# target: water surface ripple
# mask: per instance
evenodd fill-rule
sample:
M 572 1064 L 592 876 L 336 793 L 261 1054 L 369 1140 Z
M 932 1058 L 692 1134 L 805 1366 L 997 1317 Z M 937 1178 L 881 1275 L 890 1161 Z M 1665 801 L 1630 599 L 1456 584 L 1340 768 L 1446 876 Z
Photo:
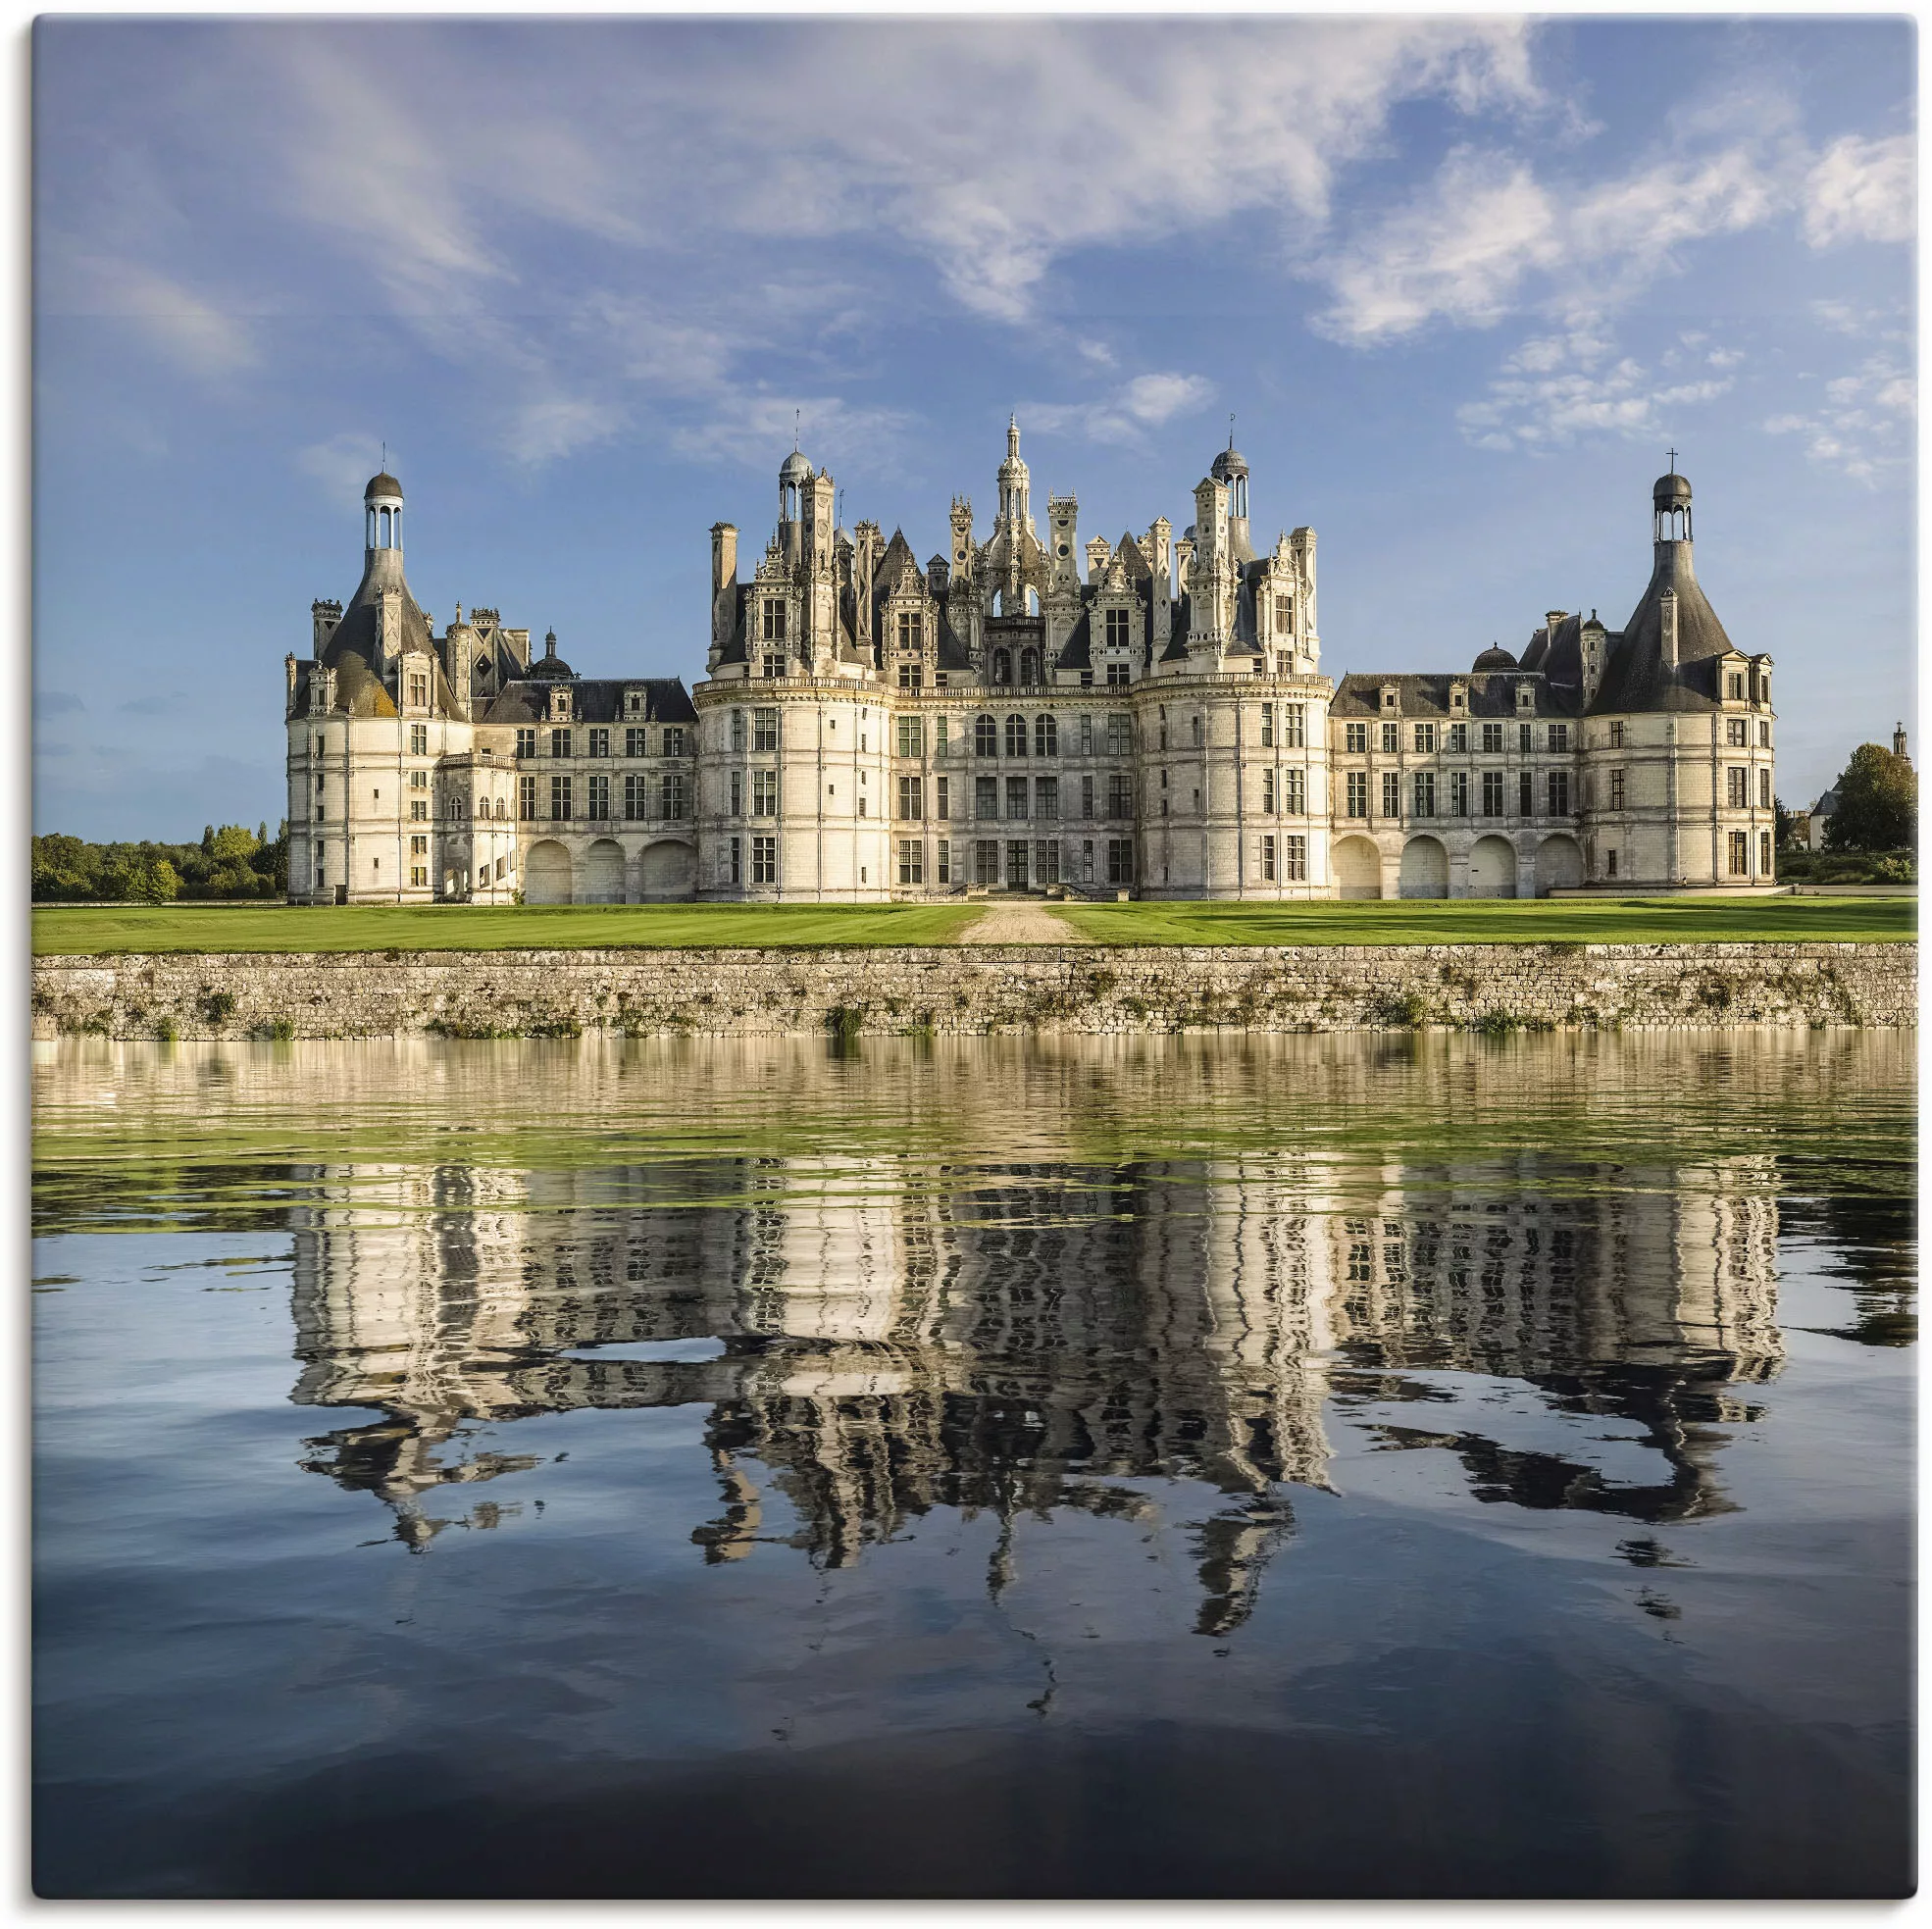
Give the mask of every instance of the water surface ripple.
M 1908 1890 L 1914 1097 L 1907 1035 L 1705 1035 L 881 1041 L 533 1041 L 147 1046 L 79 1039 L 35 1047 L 35 1870 L 40 1894 L 70 1897 L 1894 1896 Z

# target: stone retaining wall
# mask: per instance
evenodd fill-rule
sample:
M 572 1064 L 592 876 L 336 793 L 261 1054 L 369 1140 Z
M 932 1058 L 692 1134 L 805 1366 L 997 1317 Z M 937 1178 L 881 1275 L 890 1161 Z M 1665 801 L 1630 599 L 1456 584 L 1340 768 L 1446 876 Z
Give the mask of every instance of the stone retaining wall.
M 1739 1026 L 1914 1026 L 1916 944 L 1796 943 L 1788 944 L 1271 947 L 964 946 L 801 950 L 621 950 L 48 957 L 33 961 L 34 1036 L 86 1032 L 121 1038 L 287 1038 L 571 1036 L 597 1029 L 633 1035 L 982 1034 L 1033 1029 L 1096 1034 L 1229 1028 L 1280 1033 L 1381 1029 L 1725 1028 Z

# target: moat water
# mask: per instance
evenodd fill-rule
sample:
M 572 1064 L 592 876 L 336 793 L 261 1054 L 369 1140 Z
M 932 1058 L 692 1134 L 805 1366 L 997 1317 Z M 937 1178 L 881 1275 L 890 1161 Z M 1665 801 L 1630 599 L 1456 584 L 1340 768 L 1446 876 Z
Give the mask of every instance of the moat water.
M 39 1893 L 73 1897 L 1888 1896 L 1911 1885 L 1914 1041 L 1904 1034 L 887 1042 L 555 1042 L 35 1046 L 34 1837 Z

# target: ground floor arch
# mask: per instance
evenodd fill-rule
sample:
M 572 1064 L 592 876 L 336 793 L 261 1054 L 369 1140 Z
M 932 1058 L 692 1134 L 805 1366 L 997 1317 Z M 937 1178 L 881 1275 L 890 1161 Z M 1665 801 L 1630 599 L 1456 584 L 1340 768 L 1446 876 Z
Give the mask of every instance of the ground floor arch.
M 1580 887 L 1584 881 L 1584 865 L 1582 851 L 1575 839 L 1567 835 L 1556 835 L 1546 838 L 1537 850 L 1535 864 L 1535 888 L 1537 896 L 1546 896 L 1551 889 Z
M 591 843 L 585 859 L 583 901 L 593 903 L 622 903 L 625 898 L 625 856 L 622 846 L 614 838 L 599 838 Z
M 639 894 L 646 899 L 686 897 L 693 894 L 695 884 L 695 852 L 690 844 L 677 839 L 661 839 L 646 846 L 642 853 L 639 870 Z
M 1402 849 L 1399 870 L 1399 895 L 1403 898 L 1441 898 L 1449 895 L 1449 865 L 1447 848 L 1433 837 L 1419 836 L 1410 838 Z
M 1471 897 L 1513 898 L 1517 893 L 1517 853 L 1512 843 L 1500 837 L 1487 836 L 1477 839 L 1470 851 L 1468 892 Z
M 524 874 L 524 898 L 529 904 L 570 904 L 573 900 L 573 868 L 570 854 L 563 844 L 553 839 L 544 839 L 534 844 L 526 856 Z
M 1340 897 L 1359 899 L 1382 897 L 1382 858 L 1378 847 L 1365 837 L 1353 836 L 1342 838 L 1334 847 L 1332 857 L 1333 870 Z

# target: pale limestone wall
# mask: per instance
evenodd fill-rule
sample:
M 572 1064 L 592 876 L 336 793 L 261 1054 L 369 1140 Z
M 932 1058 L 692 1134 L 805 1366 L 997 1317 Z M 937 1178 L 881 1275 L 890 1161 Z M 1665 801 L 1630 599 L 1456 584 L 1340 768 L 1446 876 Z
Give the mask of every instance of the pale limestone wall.
M 1095 1034 L 1228 1028 L 1271 1032 L 1510 1027 L 1718 1030 L 1736 1026 L 1914 1026 L 1915 944 L 1805 944 L 1235 947 L 965 946 L 799 950 L 614 950 L 36 958 L 32 986 L 35 1036 L 87 1031 L 111 1036 L 182 1038 L 562 1035 L 597 1030 L 634 1034 L 805 1035 L 829 1031 L 977 1034 L 1032 1029 Z

